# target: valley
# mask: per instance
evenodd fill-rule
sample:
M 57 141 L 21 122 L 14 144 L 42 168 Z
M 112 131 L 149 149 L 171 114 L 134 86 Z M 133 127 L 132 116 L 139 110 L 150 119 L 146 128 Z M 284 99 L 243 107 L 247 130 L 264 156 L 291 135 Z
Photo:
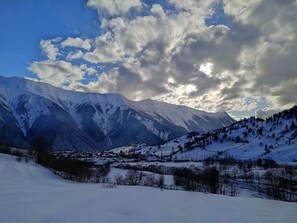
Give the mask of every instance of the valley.
M 297 0 L 278 1 L 264 0 L 243 1 L 213 0 L 40 0 L 14 1 L 2 0 L 0 6 L 0 223 L 251 223 L 297 223 Z
M 197 221 L 210 222 L 278 222 L 282 219 L 292 223 L 296 221 L 297 183 L 297 167 L 296 163 L 297 149 L 297 106 L 264 119 L 250 117 L 212 130 L 200 132 L 190 132 L 171 140 L 154 145 L 141 142 L 100 151 L 96 150 L 63 150 L 56 150 L 48 144 L 46 137 L 39 136 L 29 149 L 22 149 L 2 144 L 0 148 L 0 172 L 1 176 L 0 187 L 0 222 L 79 222 L 87 220 L 91 222 L 193 222 Z M 15 134 L 14 141 L 20 143 L 19 139 Z M 5 127 L 1 130 L 8 131 Z

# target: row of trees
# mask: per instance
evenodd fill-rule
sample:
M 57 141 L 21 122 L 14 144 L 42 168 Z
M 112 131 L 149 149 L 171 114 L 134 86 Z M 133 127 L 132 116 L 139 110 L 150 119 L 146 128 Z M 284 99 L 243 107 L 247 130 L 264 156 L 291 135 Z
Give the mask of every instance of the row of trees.
M 230 158 L 224 159 L 207 159 L 204 166 L 200 169 L 194 166 L 187 168 L 168 167 L 161 165 L 150 165 L 146 166 L 138 165 L 120 164 L 116 167 L 123 169 L 128 169 L 126 176 L 115 175 L 115 183 L 121 185 L 138 185 L 165 188 L 165 183 L 164 174 L 173 175 L 175 186 L 190 191 L 197 191 L 236 196 L 238 186 L 247 185 L 255 190 L 260 194 L 271 199 L 290 201 L 297 201 L 297 170 L 295 166 L 284 165 L 280 165 L 271 160 L 259 159 L 255 161 L 240 161 Z M 36 162 L 46 167 L 51 169 L 57 174 L 67 179 L 83 182 L 109 182 L 107 176 L 110 171 L 110 164 L 100 165 L 96 165 L 82 160 L 69 158 L 63 156 L 53 155 L 47 148 L 42 140 L 36 141 L 36 145 L 32 154 L 36 156 Z M 4 147 L 0 147 L 0 151 L 20 156 L 19 151 Z M 145 173 L 143 171 L 152 173 Z
M 255 176 L 254 181 L 259 193 L 262 194 L 271 199 L 278 200 L 288 201 L 292 201 L 296 202 L 297 200 L 297 178 L 296 180 L 297 173 L 296 169 L 295 169 L 290 166 L 283 168 L 271 169 L 267 170 L 263 175 L 259 175 Z
M 123 177 L 119 177 L 116 181 L 127 185 L 140 185 L 151 186 L 152 184 L 148 183 L 144 184 L 144 182 L 149 182 L 149 175 L 146 181 L 142 171 L 160 174 L 164 174 L 173 175 L 175 184 L 172 189 L 178 189 L 178 187 L 184 190 L 191 191 L 196 191 L 235 196 L 238 194 L 238 188 L 240 187 L 255 191 L 264 197 L 272 199 L 288 201 L 297 201 L 297 170 L 295 166 L 277 164 L 275 161 L 263 159 L 259 159 L 255 161 L 241 161 L 230 158 L 216 160 L 212 159 L 208 159 L 204 166 L 199 168 L 192 166 L 186 168 L 168 167 L 161 165 L 138 165 L 120 164 L 116 167 L 126 169 L 135 174 L 127 175 L 126 179 L 123 183 Z
M 37 138 L 33 144 L 33 151 L 36 155 L 36 163 L 37 163 L 53 170 L 56 174 L 61 176 L 66 179 L 82 182 L 102 182 L 110 171 L 110 164 L 99 165 L 95 165 L 89 162 L 83 160 L 68 158 L 69 157 L 58 156 L 51 153 L 49 148 L 46 142 L 43 138 Z
M 115 177 L 115 183 L 118 185 L 122 185 L 137 186 L 135 185 L 154 187 L 158 187 L 162 189 L 165 187 L 165 180 L 164 175 L 156 175 L 152 173 L 151 174 L 145 173 L 141 171 L 135 170 L 129 169 L 131 170 L 128 170 L 126 175 L 124 176 L 117 174 Z
M 237 192 L 236 187 L 229 174 L 223 174 L 215 167 L 208 167 L 202 170 L 185 168 L 177 169 L 174 172 L 174 181 L 176 185 L 182 187 L 184 190 L 191 191 L 207 192 L 217 194 L 221 194 L 233 196 L 236 196 Z

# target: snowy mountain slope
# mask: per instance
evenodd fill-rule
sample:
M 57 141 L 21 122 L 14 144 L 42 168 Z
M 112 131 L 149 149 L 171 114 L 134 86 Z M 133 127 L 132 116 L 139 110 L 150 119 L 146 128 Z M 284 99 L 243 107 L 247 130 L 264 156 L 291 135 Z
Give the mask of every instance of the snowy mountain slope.
M 188 107 L 169 104 L 167 103 L 147 99 L 142 101 L 136 102 L 129 101 L 130 106 L 139 111 L 147 114 L 161 121 L 165 119 L 168 121 L 184 128 L 188 131 L 204 132 L 210 129 L 214 129 L 222 123 L 227 126 L 230 125 L 230 119 L 225 118 L 229 116 L 225 112 L 219 113 L 209 113 L 201 111 L 196 110 Z
M 234 122 L 232 118 L 225 113 L 208 113 L 181 106 L 172 105 L 165 103 L 148 100 L 137 102 L 133 102 L 118 94 L 108 94 L 86 93 L 69 91 L 57 88 L 47 84 L 19 78 L 14 78 L 0 77 L 0 116 L 11 116 L 3 121 L 0 117 L 0 130 L 3 132 L 10 132 L 7 126 L 13 127 L 15 133 L 9 137 L 4 137 L 2 132 L 0 139 L 7 144 L 25 148 L 39 136 L 43 137 L 53 149 L 88 150 L 99 150 L 138 143 L 157 144 L 170 140 L 191 131 L 202 132 L 226 126 Z M 13 137 L 18 137 L 17 143 Z M 24 142 L 20 142 L 22 138 Z
M 140 222 L 148 223 L 153 222 L 206 222 L 210 223 L 217 222 L 252 222 L 256 223 L 277 222 L 295 223 L 297 216 L 296 212 L 297 204 L 286 202 L 243 197 L 231 197 L 219 195 L 180 191 L 155 189 L 146 187 L 117 186 L 116 188 L 103 188 L 101 184 L 81 183 L 72 182 L 61 179 L 48 170 L 31 162 L 27 163 L 23 161 L 17 162 L 15 157 L 7 155 L 0 154 L 0 173 L 1 177 L 0 186 L 0 222 L 12 222 L 16 223 L 27 222 L 41 222 L 45 223 L 62 222 Z
M 297 161 L 297 106 L 284 111 L 264 120 L 253 117 L 236 122 L 229 126 L 202 134 L 195 134 L 191 133 L 178 138 L 158 146 L 151 146 L 141 145 L 129 147 L 124 147 L 111 150 L 116 153 L 122 152 L 127 153 L 139 153 L 149 156 L 162 157 L 173 161 L 178 160 L 203 160 L 207 158 L 220 158 L 231 157 L 237 159 L 245 160 L 250 159 L 254 160 L 259 159 L 272 159 L 278 162 L 290 162 Z
M 9 109 L 8 105 L 3 101 L 1 101 L 1 96 L 0 99 L 0 144 L 5 142 L 6 143 L 12 145 L 16 144 L 17 145 L 21 145 L 21 148 L 28 148 L 29 146 L 26 139 L 23 134 L 23 133 L 17 124 L 17 121 Z

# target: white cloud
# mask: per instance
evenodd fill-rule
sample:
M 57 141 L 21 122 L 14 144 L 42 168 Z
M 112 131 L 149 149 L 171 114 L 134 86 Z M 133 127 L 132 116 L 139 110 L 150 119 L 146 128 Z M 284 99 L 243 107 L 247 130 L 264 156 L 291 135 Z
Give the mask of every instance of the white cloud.
M 46 55 L 50 60 L 56 60 L 56 58 L 59 54 L 59 50 L 55 45 L 55 43 L 57 43 L 61 41 L 61 38 L 55 38 L 57 39 L 47 40 L 43 40 L 43 38 L 40 42 L 40 48 L 42 49 L 42 53 Z
M 182 0 L 184 1 L 176 0 L 170 0 L 167 2 L 169 2 L 177 7 L 177 8 L 187 10 L 194 14 L 195 13 L 197 13 L 204 16 L 209 16 L 209 13 L 213 11 L 213 6 L 218 3 L 219 3 L 219 0 Z
M 245 23 L 249 23 L 252 12 L 257 6 L 261 1 L 257 0 L 242 1 L 232 0 L 223 0 L 224 6 L 224 12 L 229 15 L 233 16 L 235 19 L 236 20 Z
M 91 40 L 89 39 L 73 38 L 69 37 L 61 43 L 61 46 L 64 47 L 72 47 L 81 48 L 86 50 L 90 50 L 91 48 Z
M 62 42 L 48 40 L 43 43 L 43 51 L 51 61 L 34 62 L 29 69 L 45 80 L 52 83 L 56 81 L 61 85 L 68 80 L 70 88 L 101 92 L 119 92 L 131 99 L 137 99 L 152 98 L 212 111 L 221 110 L 240 110 L 245 109 L 251 111 L 265 102 L 258 99 L 264 96 L 274 106 L 281 106 L 296 103 L 297 85 L 297 64 L 295 60 L 297 56 L 297 34 L 296 30 L 297 12 L 297 6 L 296 1 L 258 0 L 245 1 L 193 0 L 168 0 L 175 7 L 165 8 L 163 4 L 143 5 L 140 1 L 102 0 L 88 0 L 88 6 L 97 9 L 101 20 L 101 34 L 93 39 L 68 38 Z M 208 26 L 204 23 L 206 18 L 210 19 L 215 11 L 215 5 L 221 3 L 225 13 L 225 19 L 214 17 L 215 23 L 224 22 L 224 24 Z M 81 83 L 86 73 L 95 74 L 97 78 L 86 84 Z M 76 59 L 84 59 L 89 66 L 90 63 L 105 68 L 90 68 Z M 56 61 L 58 55 L 72 62 Z M 99 76 L 98 71 L 101 69 L 105 70 Z M 64 80 L 59 82 L 58 76 Z M 251 97 L 255 101 L 249 103 Z
M 108 32 L 103 35 L 96 38 L 95 43 L 95 49 L 93 52 L 89 52 L 84 55 L 83 58 L 88 61 L 94 63 L 105 63 L 121 61 L 123 56 L 123 54 L 122 50 L 116 41 L 112 40 L 112 36 L 110 32 Z
M 66 60 L 73 60 L 82 58 L 84 55 L 84 53 L 80 50 L 76 50 L 78 51 L 71 52 L 66 56 Z
M 211 74 L 213 70 L 213 64 L 208 62 L 204 64 L 202 64 L 199 66 L 199 70 L 207 75 L 211 75 Z
M 135 9 L 137 10 L 141 8 L 142 6 L 142 4 L 140 0 L 88 0 L 87 5 L 90 7 L 97 9 L 100 14 L 102 14 L 106 13 L 109 15 L 120 15 L 127 14 L 131 9 Z
M 81 81 L 86 73 L 94 74 L 95 70 L 87 67 L 86 65 L 78 66 L 72 65 L 71 63 L 63 61 L 57 61 L 45 60 L 47 61 L 36 62 L 32 63 L 28 68 L 31 72 L 35 73 L 40 80 L 44 81 L 56 86 L 62 87 L 65 85 L 67 85 Z

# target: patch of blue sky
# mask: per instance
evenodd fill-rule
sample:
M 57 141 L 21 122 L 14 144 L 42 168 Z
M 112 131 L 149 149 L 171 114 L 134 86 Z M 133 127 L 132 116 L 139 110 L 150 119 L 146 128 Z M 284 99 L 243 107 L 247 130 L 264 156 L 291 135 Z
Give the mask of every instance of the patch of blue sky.
M 232 22 L 232 21 L 231 17 L 227 16 L 224 11 L 224 7 L 222 2 L 221 1 L 217 3 L 216 3 L 213 10 L 214 10 L 213 14 L 209 17 L 205 18 L 205 24 L 208 26 L 224 25 L 229 26 Z
M 66 38 L 70 36 L 77 37 L 94 38 L 100 34 L 99 21 L 97 11 L 86 6 L 85 0 L 68 1 L 54 0 L 11 0 L 9 1 L 0 1 L 0 62 L 0 75 L 7 76 L 31 76 L 35 76 L 26 68 L 34 61 L 39 61 L 45 58 L 39 47 L 39 43 L 41 39 L 51 39 L 59 37 Z

